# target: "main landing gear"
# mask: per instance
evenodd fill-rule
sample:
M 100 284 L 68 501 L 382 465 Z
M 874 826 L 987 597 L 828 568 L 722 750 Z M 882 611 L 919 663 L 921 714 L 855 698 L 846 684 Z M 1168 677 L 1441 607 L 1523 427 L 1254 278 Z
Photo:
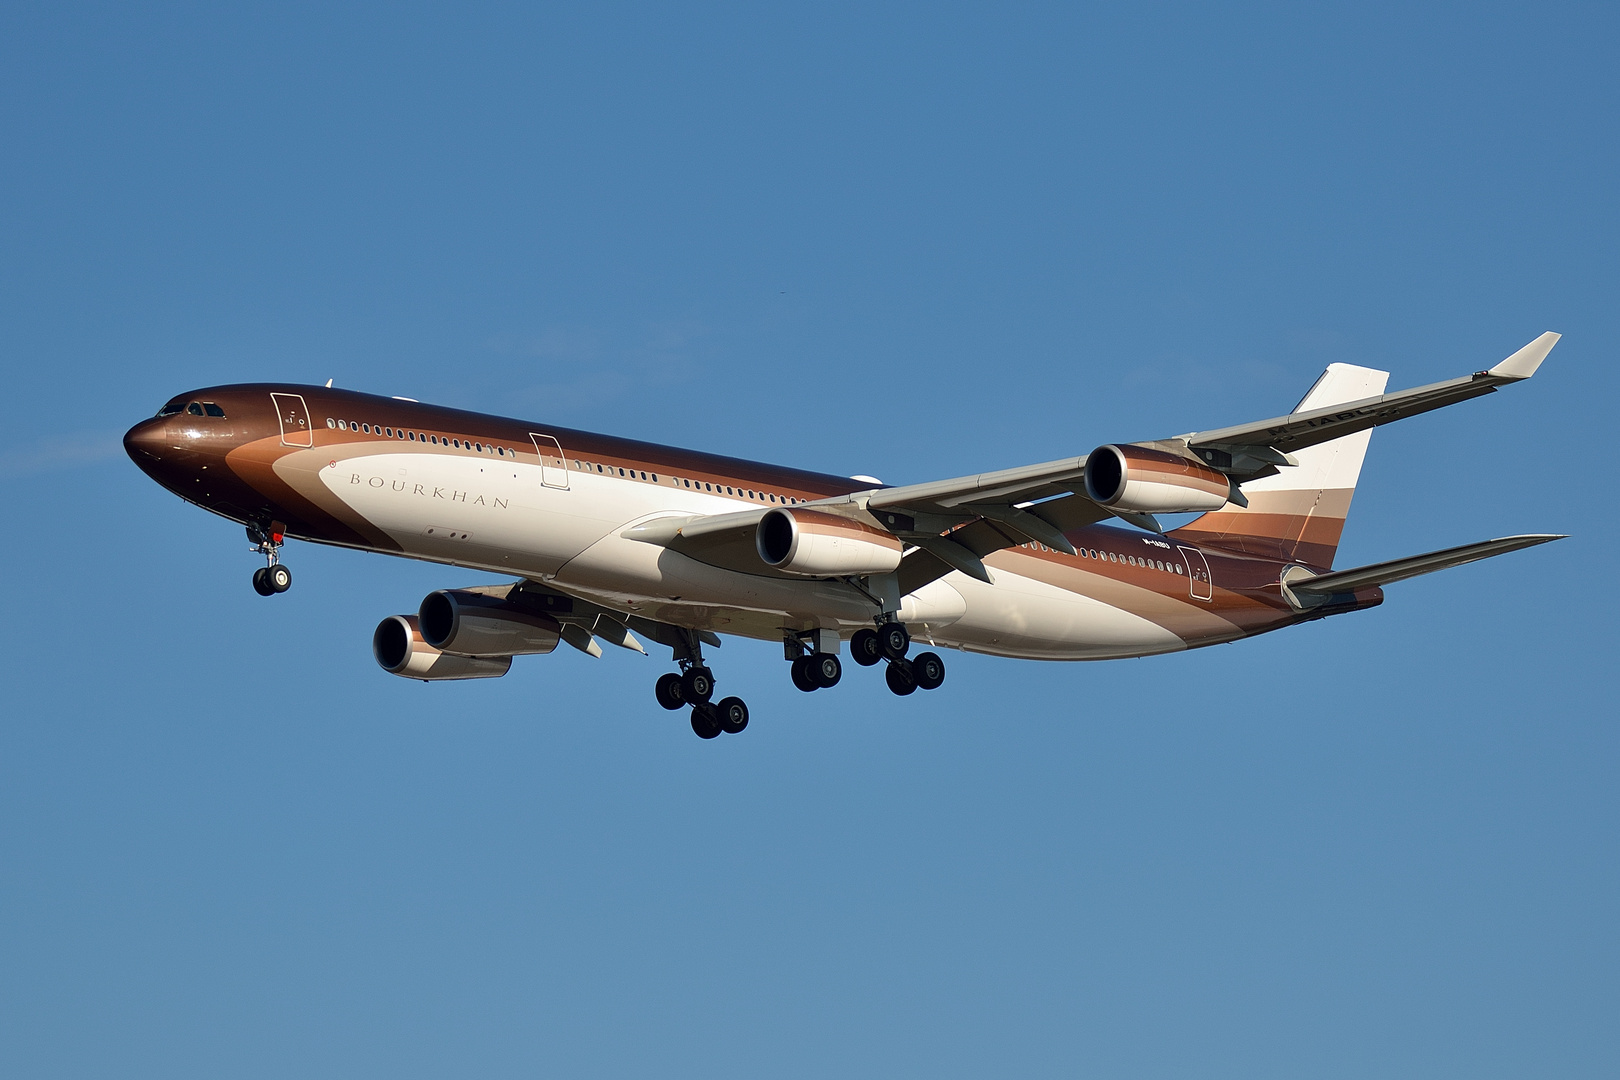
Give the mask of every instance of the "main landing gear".
M 749 707 L 737 696 L 713 701 L 715 678 L 703 660 L 699 634 L 684 629 L 673 648 L 680 671 L 662 674 L 655 683 L 655 697 L 662 707 L 671 711 L 689 708 L 692 731 L 705 740 L 743 731 L 749 722 Z M 853 657 L 862 667 L 886 663 L 885 681 L 893 693 L 903 696 L 940 687 L 945 679 L 945 662 L 934 652 L 924 652 L 908 659 L 911 638 L 903 623 L 885 622 L 856 632 L 849 643 Z M 839 684 L 842 674 L 837 631 L 830 628 L 805 631 L 788 631 L 783 641 L 795 687 L 807 693 Z
M 285 592 L 291 587 L 292 577 L 290 570 L 279 562 L 279 550 L 284 542 L 284 527 L 278 522 L 273 522 L 267 530 L 254 525 L 246 526 L 247 537 L 256 545 L 252 550 L 267 557 L 267 565 L 254 571 L 252 578 L 253 589 L 263 597 Z
M 841 662 L 836 655 L 828 653 L 816 653 L 797 657 L 791 662 L 790 671 L 792 682 L 800 691 L 809 692 L 834 686 L 840 681 L 842 673 Z
M 842 664 L 835 651 L 838 647 L 837 630 L 823 630 L 788 632 L 784 639 L 785 656 L 790 662 L 790 675 L 795 688 L 805 692 L 834 687 L 842 678 Z
M 684 645 L 677 649 L 677 662 L 682 670 L 661 675 L 654 686 L 658 704 L 671 711 L 690 706 L 692 730 L 702 739 L 712 739 L 723 733 L 736 735 L 747 727 L 749 716 L 747 705 L 739 697 L 726 697 L 717 702 L 711 702 L 715 681 L 712 672 L 704 665 L 701 653 L 701 642 L 695 633 L 686 630 Z
M 895 695 L 906 696 L 918 689 L 933 690 L 942 685 L 945 677 L 944 661 L 934 652 L 924 652 L 907 660 L 911 635 L 900 622 L 884 622 L 875 629 L 862 629 L 851 636 L 850 647 L 854 660 L 865 667 L 886 661 L 885 682 Z

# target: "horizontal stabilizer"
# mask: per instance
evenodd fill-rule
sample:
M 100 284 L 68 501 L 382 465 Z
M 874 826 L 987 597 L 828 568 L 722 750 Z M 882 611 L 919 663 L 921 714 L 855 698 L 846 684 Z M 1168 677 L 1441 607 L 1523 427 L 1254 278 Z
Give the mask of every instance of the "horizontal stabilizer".
M 1564 538 L 1562 534 L 1530 534 L 1495 539 L 1347 570 L 1337 571 L 1300 580 L 1289 580 L 1286 587 L 1296 594 L 1319 596 L 1348 592 L 1367 586 L 1384 585 L 1517 550 Z

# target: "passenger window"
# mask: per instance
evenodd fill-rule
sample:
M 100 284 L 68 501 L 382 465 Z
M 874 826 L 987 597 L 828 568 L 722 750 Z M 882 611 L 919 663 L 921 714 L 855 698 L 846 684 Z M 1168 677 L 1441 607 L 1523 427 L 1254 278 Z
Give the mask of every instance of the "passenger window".
M 333 429 L 336 425 L 334 420 L 331 418 L 326 418 L 326 425 L 329 429 Z
M 190 402 L 186 408 L 186 413 L 197 416 L 203 416 L 204 414 L 202 407 L 198 402 Z

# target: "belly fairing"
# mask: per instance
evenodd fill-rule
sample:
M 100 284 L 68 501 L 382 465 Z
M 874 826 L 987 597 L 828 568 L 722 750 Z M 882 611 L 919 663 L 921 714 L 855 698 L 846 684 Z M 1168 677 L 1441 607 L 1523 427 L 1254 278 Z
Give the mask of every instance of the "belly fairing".
M 1137 656 L 1180 650 L 1188 646 L 1180 636 L 1151 619 L 1097 599 L 1005 571 L 992 571 L 996 584 L 988 585 L 955 573 L 949 579 L 966 601 L 966 613 L 934 640 L 970 651 L 1033 659 L 1076 660 Z

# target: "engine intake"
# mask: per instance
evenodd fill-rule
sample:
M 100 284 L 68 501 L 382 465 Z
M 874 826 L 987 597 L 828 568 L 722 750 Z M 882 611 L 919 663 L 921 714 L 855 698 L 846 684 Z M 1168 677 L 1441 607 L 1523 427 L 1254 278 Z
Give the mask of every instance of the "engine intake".
M 804 509 L 771 509 L 762 517 L 756 529 L 756 550 L 767 565 L 788 573 L 825 577 L 891 572 L 899 567 L 903 550 L 902 542 L 890 534 L 842 517 Z
M 425 642 L 420 632 L 416 615 L 395 615 L 383 619 L 373 634 L 373 654 L 380 666 L 386 671 L 403 677 L 425 681 L 455 680 L 498 677 L 506 674 L 511 664 L 511 656 L 485 657 L 469 657 L 444 653 Z
M 418 615 L 421 636 L 426 644 L 444 653 L 478 657 L 505 656 L 549 653 L 557 647 L 561 632 L 560 624 L 548 614 L 526 610 L 504 599 L 469 590 L 445 590 L 431 593 L 423 600 Z
M 1231 492 L 1231 482 L 1227 476 L 1192 459 L 1164 451 L 1126 444 L 1100 446 L 1087 459 L 1084 478 L 1087 496 L 1102 506 L 1129 512 L 1157 513 L 1205 512 L 1219 509 L 1227 503 Z

